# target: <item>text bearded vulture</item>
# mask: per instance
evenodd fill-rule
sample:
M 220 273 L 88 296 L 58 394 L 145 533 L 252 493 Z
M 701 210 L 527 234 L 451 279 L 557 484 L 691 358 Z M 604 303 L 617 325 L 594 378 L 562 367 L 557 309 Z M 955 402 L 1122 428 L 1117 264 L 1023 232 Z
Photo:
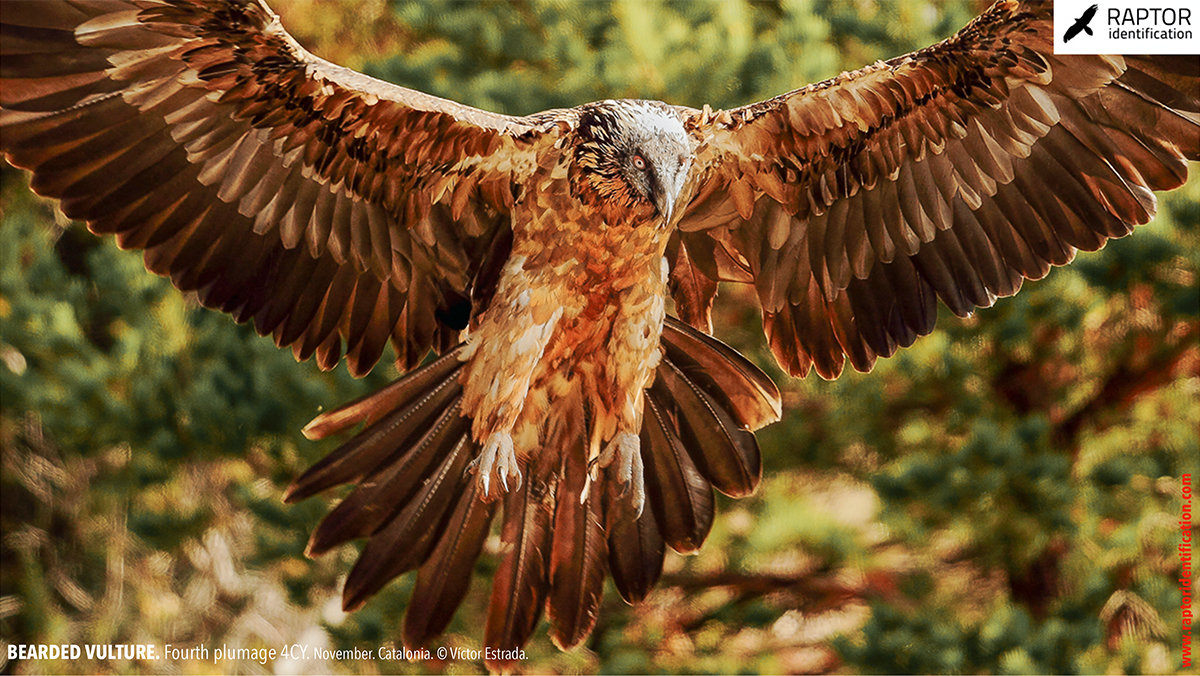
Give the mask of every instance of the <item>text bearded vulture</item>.
M 718 280 L 754 284 L 771 349 L 787 372 L 837 377 L 847 361 L 861 372 L 933 329 L 938 298 L 959 316 L 968 314 L 1153 217 L 1155 195 L 1187 180 L 1187 160 L 1200 159 L 1200 69 L 1194 57 L 1055 56 L 1049 5 L 1003 1 L 941 44 L 742 108 L 715 112 L 646 101 L 605 101 L 523 117 L 493 114 L 366 77 L 319 59 L 300 48 L 261 1 L 136 1 L 75 4 L 3 2 L 2 144 L 11 163 L 33 170 L 33 189 L 61 200 L 64 213 L 145 252 L 146 267 L 295 352 L 331 369 L 344 355 L 352 374 L 368 372 L 391 342 L 407 378 L 312 421 L 305 433 L 316 438 L 364 428 L 292 485 L 289 501 L 349 482 L 357 487 L 317 528 L 308 548 L 315 555 L 354 538 L 369 539 L 345 586 L 344 605 L 356 608 L 398 574 L 418 570 L 402 636 L 409 646 L 425 645 L 443 631 L 464 595 L 486 538 L 497 521 L 506 550 L 493 582 L 484 644 L 500 649 L 522 646 L 546 608 L 557 644 L 576 646 L 593 628 L 606 574 L 629 602 L 645 597 L 661 573 L 665 548 L 699 549 L 713 520 L 713 490 L 740 497 L 754 490 L 762 472 L 753 431 L 780 417 L 779 392 L 761 370 L 707 334 Z M 665 315 L 670 294 L 680 318 Z M 431 349 L 442 356 L 417 369 Z

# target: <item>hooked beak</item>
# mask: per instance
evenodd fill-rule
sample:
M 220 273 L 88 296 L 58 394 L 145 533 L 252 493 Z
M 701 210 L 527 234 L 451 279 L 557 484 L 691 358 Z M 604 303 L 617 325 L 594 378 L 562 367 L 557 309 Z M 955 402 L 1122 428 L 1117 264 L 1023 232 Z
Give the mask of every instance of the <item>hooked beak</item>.
M 671 225 L 675 205 L 678 200 L 690 168 L 690 162 L 686 165 L 682 166 L 674 172 L 666 175 L 659 174 L 657 189 L 652 192 L 658 212 L 664 216 L 664 225 Z
M 674 203 L 677 193 L 674 195 L 669 194 L 665 191 L 656 195 L 656 206 L 659 212 L 664 218 L 664 225 L 670 224 L 673 215 Z

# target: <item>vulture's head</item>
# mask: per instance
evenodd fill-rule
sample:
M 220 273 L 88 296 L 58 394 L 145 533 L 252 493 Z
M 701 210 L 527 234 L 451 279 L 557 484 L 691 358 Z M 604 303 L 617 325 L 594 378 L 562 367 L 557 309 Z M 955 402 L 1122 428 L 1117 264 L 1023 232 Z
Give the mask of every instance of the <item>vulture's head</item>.
M 583 202 L 605 209 L 620 209 L 637 218 L 662 217 L 662 223 L 669 223 L 677 200 L 692 164 L 692 144 L 678 116 L 666 105 L 655 102 L 627 100 L 607 100 L 583 107 L 578 126 L 571 175 L 571 191 Z

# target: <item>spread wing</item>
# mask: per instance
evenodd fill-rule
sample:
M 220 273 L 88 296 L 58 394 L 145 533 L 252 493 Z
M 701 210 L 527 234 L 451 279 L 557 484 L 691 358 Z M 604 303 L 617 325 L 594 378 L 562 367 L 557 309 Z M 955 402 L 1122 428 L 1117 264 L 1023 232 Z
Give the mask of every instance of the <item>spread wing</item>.
M 683 318 L 704 329 L 716 279 L 754 283 L 761 304 L 766 335 L 779 362 L 793 375 L 805 375 L 813 365 L 824 378 L 837 377 L 847 360 L 860 372 L 933 329 L 938 298 L 960 317 L 1016 292 L 1024 279 L 1042 278 L 1051 266 L 1069 263 L 1077 250 L 1093 250 L 1152 218 L 1157 204 L 1151 191 L 1175 188 L 1187 180 L 1187 159 L 1200 160 L 1200 62 L 1194 57 L 1054 56 L 1050 6 L 1001 1 L 955 36 L 935 46 L 730 112 L 686 111 L 690 128 L 702 140 L 680 225 L 683 248 L 675 257 L 675 295 Z
M 550 114 L 526 118 L 499 116 L 376 80 L 316 58 L 296 43 L 262 2 L 115 2 L 67 4 L 4 1 L 0 92 L 0 142 L 11 163 L 34 171 L 32 185 L 38 193 L 62 199 L 63 212 L 99 233 L 114 233 L 122 247 L 145 249 L 146 266 L 196 295 L 204 305 L 226 311 L 306 358 L 315 353 L 322 368 L 332 368 L 345 350 L 352 373 L 366 373 L 391 339 L 402 366 L 412 367 L 430 350 L 455 344 L 475 278 L 490 267 L 489 252 L 505 250 L 513 195 L 552 122 Z

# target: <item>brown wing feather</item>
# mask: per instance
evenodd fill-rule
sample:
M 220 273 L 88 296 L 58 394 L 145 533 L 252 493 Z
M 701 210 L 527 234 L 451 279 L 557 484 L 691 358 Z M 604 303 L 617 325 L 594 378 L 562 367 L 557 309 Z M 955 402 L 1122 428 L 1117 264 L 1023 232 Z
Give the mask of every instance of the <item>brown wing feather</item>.
M 1053 54 L 1049 4 L 1001 1 L 955 36 L 933 47 L 733 111 L 689 111 L 689 126 L 702 141 L 688 194 L 693 195 L 680 223 L 687 255 L 677 256 L 674 278 L 687 279 L 697 270 L 714 279 L 754 281 L 764 314 L 764 328 L 780 364 L 797 376 L 814 366 L 823 377 L 836 377 L 846 361 L 861 371 L 933 329 L 937 297 L 960 316 L 1017 291 L 1023 279 L 1036 279 L 1072 259 L 1077 250 L 1094 250 L 1154 217 L 1154 190 L 1172 189 L 1187 180 L 1187 159 L 1200 159 L 1200 66 L 1193 57 L 1060 56 Z M 678 289 L 695 297 L 695 282 Z
M 439 324 L 437 315 L 469 297 L 470 284 L 496 231 L 507 228 L 517 160 L 536 151 L 551 115 L 520 118 L 497 115 L 379 81 L 318 59 L 297 45 L 262 2 L 97 3 L 71 8 L 40 2 L 5 2 L 0 91 L 0 139 L 11 163 L 34 171 L 32 185 L 39 193 L 61 199 L 64 212 L 99 233 L 114 233 L 123 247 L 145 249 L 147 266 L 210 306 L 233 314 L 306 358 L 315 352 L 322 367 L 332 367 L 345 352 L 354 374 L 369 370 L 392 339 L 404 366 L 412 367 L 432 348 L 453 345 L 457 328 Z

